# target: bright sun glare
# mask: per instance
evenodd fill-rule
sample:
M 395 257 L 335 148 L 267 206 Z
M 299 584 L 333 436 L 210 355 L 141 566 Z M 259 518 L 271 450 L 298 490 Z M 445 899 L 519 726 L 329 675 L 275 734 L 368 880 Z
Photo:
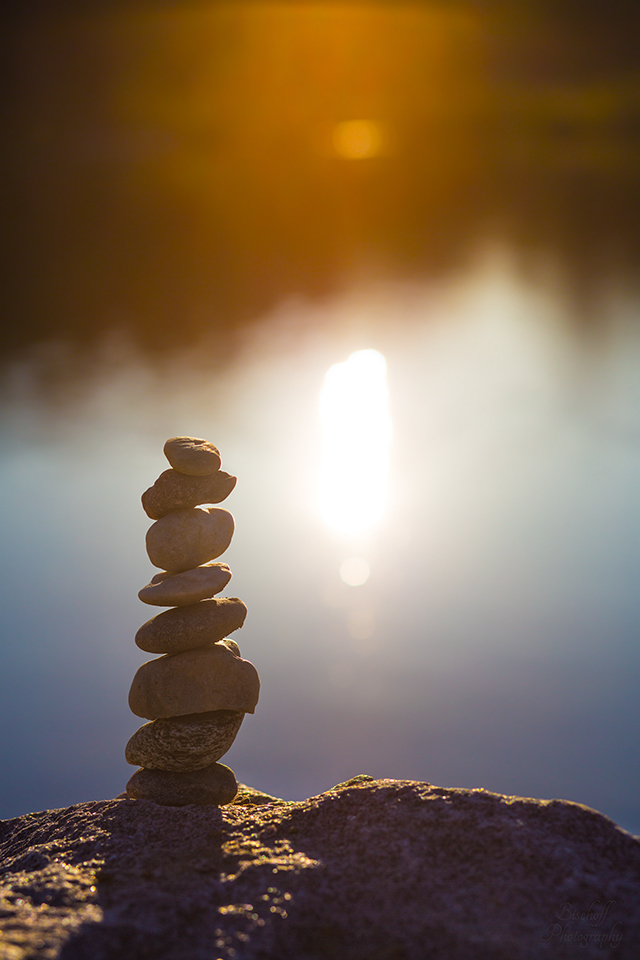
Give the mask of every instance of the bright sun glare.
M 388 408 L 388 391 L 386 381 L 386 364 L 384 356 L 376 350 L 370 349 L 353 353 L 346 362 L 333 365 L 327 373 L 320 397 L 320 411 L 323 433 L 323 452 L 320 476 L 321 517 L 332 528 L 343 533 L 360 533 L 372 526 L 383 514 L 387 497 L 390 443 L 392 426 Z

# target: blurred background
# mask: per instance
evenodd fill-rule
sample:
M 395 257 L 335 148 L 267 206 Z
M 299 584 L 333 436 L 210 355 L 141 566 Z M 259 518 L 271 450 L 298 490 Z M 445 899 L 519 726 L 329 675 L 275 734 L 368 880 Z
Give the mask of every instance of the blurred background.
M 132 641 L 138 626 L 155 612 L 135 596 L 155 572 L 146 557 L 140 495 L 164 468 L 162 445 L 171 434 L 213 439 L 239 485 L 227 502 L 238 527 L 226 560 L 235 574 L 228 590 L 250 607 L 246 625 L 234 638 L 262 676 L 261 702 L 226 758 L 240 780 L 288 799 L 303 798 L 359 773 L 588 803 L 640 834 L 638 731 L 640 727 L 640 337 L 639 244 L 640 82 L 636 5 L 618 0 L 383 2 L 132 2 L 32 0 L 12 6 L 4 24 L 3 170 L 6 215 L 0 413 L 0 534 L 2 539 L 0 697 L 1 817 L 119 794 L 132 771 L 123 760 L 124 743 L 140 723 L 127 709 L 127 688 L 144 655 Z

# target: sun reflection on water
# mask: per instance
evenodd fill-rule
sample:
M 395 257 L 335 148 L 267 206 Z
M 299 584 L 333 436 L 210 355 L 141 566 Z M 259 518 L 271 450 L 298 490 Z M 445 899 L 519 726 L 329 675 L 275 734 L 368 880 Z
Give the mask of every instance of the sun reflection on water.
M 338 532 L 348 534 L 360 533 L 372 527 L 383 515 L 387 498 L 389 463 L 389 450 L 392 428 L 388 407 L 388 390 L 386 380 L 386 360 L 377 350 L 369 349 L 353 353 L 346 362 L 335 364 L 327 372 L 320 398 L 320 411 L 323 435 L 323 449 L 320 473 L 320 512 L 325 523 Z

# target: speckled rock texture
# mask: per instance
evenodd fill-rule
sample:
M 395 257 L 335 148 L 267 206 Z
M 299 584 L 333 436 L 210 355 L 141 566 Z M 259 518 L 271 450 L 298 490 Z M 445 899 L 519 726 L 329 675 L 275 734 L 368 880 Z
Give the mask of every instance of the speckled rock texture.
M 0 823 L 2 960 L 7 960 L 308 960 L 620 960 L 636 960 L 640 954 L 640 842 L 600 814 L 574 803 L 506 797 L 481 790 L 445 789 L 418 782 L 359 778 L 302 802 L 283 802 L 241 786 L 233 805 L 221 807 L 161 807 L 149 801 L 124 799 L 88 802 Z
M 236 486 L 237 478 L 223 471 L 219 471 L 204 477 L 186 475 L 170 468 L 162 473 L 151 487 L 146 490 L 141 499 L 143 508 L 151 519 L 159 519 L 173 511 L 190 508 L 207 503 L 219 503 L 226 499 Z
M 163 611 L 143 624 L 136 633 L 135 642 L 140 649 L 153 653 L 177 653 L 217 642 L 243 626 L 247 613 L 246 605 L 238 597 L 229 598 L 209 599 L 200 602 Z
M 139 591 L 138 598 L 148 604 L 168 607 L 189 605 L 212 597 L 225 588 L 232 576 L 230 568 L 225 563 L 210 563 L 176 574 L 162 572 L 154 576 L 148 584 Z
M 149 720 L 220 710 L 229 710 L 253 713 L 259 697 L 260 681 L 256 670 L 251 662 L 238 657 L 229 645 L 221 642 L 209 646 L 157 658 L 144 663 L 135 674 L 129 693 L 129 707 L 135 715 Z
M 220 556 L 230 545 L 234 531 L 234 518 L 230 512 L 222 508 L 213 507 L 204 509 L 198 507 L 188 510 L 182 510 L 169 514 L 152 524 L 146 535 L 147 554 L 153 565 L 169 572 L 176 573 L 192 569 Z
M 217 711 L 164 719 L 158 719 L 143 725 L 132 735 L 125 749 L 125 756 L 128 763 L 150 769 L 177 771 L 199 770 L 217 761 L 230 749 L 244 719 L 244 713 L 240 711 Z

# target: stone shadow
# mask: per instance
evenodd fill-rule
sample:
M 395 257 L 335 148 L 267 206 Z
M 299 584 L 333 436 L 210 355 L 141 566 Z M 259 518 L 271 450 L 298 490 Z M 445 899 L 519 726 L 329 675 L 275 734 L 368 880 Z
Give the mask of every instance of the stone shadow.
M 216 947 L 218 907 L 225 899 L 221 881 L 223 817 L 219 808 L 214 806 L 163 807 L 149 801 L 124 799 L 116 803 L 99 818 L 103 833 L 97 839 L 96 857 L 101 861 L 95 877 L 96 898 L 94 902 L 101 912 L 101 920 L 80 925 L 61 947 L 58 960 L 157 960 L 162 957 L 196 959 L 201 955 L 209 960 L 219 955 Z M 198 943 L 196 952 L 191 948 Z

